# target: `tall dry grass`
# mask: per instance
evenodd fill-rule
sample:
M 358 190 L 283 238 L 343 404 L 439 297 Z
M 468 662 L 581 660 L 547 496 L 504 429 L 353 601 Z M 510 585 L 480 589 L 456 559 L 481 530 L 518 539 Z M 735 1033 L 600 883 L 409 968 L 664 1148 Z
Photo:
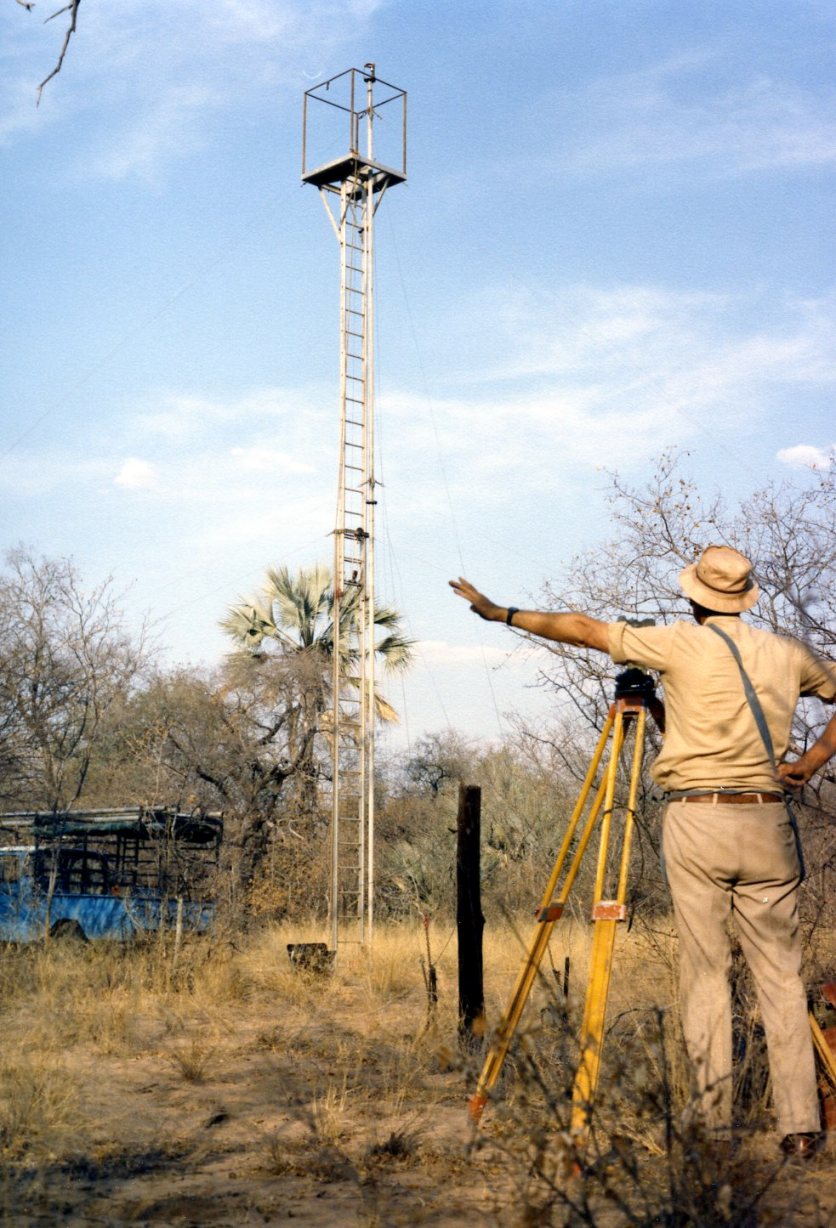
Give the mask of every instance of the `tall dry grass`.
M 457 957 L 454 925 L 436 921 L 427 937 L 420 924 L 378 927 L 372 955 L 359 951 L 342 956 L 332 974 L 301 972 L 288 961 L 287 943 L 323 939 L 317 925 L 271 925 L 250 936 L 191 937 L 176 954 L 168 936 L 135 946 L 57 944 L 0 952 L 0 1018 L 5 1042 L 0 1075 L 0 1158 L 8 1171 L 102 1148 L 110 1128 L 104 1085 L 118 1076 L 139 1107 L 149 1088 L 181 1089 L 220 1101 L 234 1089 L 258 1172 L 356 1181 L 366 1193 L 380 1165 L 431 1163 L 451 1181 L 472 1180 L 472 1174 L 502 1172 L 494 1196 L 514 1199 L 523 1223 L 562 1224 L 749 1224 L 759 1196 L 745 1173 L 718 1162 L 687 1127 L 688 1073 L 679 1036 L 674 939 L 666 924 L 619 932 L 595 1128 L 590 1151 L 579 1157 L 568 1129 L 569 1094 L 578 1058 L 577 1039 L 587 976 L 591 927 L 568 918 L 557 929 L 481 1131 L 469 1139 L 465 1107 L 485 1054 L 460 1051 L 457 1039 Z M 485 929 L 484 949 L 488 1036 L 505 1006 L 533 928 L 530 917 Z M 746 1106 L 751 1136 L 769 1126 L 769 1110 L 763 1100 Z M 440 1119 L 460 1121 L 458 1152 L 437 1139 Z M 425 972 L 428 957 L 438 973 L 439 1002 L 428 1001 Z M 143 1146 L 139 1133 L 132 1143 L 130 1111 L 120 1119 L 120 1147 Z M 172 1124 L 171 1148 L 184 1145 Z

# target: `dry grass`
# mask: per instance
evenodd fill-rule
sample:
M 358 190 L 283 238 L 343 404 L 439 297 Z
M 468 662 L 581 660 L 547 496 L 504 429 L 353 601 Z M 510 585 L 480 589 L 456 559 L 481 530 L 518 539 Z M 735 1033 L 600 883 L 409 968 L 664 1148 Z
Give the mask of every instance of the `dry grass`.
M 568 923 L 554 934 L 553 947 L 479 1137 L 472 1136 L 465 1114 L 482 1056 L 461 1055 L 457 1042 L 455 939 L 452 926 L 435 926 L 430 939 L 439 977 L 440 1001 L 430 1017 L 420 962 L 427 949 L 420 926 L 378 929 L 373 960 L 359 952 L 326 975 L 291 968 L 285 944 L 322 938 L 314 927 L 273 927 L 248 940 L 186 942 L 174 967 L 171 946 L 157 942 L 134 948 L 87 946 L 5 951 L 0 959 L 0 1003 L 5 1055 L 0 1070 L 0 1147 L 7 1222 L 238 1224 L 288 1218 L 311 1225 L 591 1224 L 763 1224 L 770 1205 L 783 1217 L 771 1222 L 810 1228 L 825 1224 L 825 1178 L 834 1171 L 828 1156 L 793 1180 L 773 1162 L 774 1144 L 762 1103 L 746 1140 L 746 1169 L 733 1173 L 713 1167 L 677 1123 L 687 1098 L 686 1073 L 677 1038 L 673 941 L 667 931 L 623 933 L 612 990 L 598 1134 L 579 1175 L 565 1121 L 590 939 L 589 927 Z M 499 1018 L 530 935 L 530 920 L 485 931 L 488 1028 Z M 750 1211 L 753 1175 L 771 1187 Z M 562 981 L 566 956 L 570 962 L 568 994 Z

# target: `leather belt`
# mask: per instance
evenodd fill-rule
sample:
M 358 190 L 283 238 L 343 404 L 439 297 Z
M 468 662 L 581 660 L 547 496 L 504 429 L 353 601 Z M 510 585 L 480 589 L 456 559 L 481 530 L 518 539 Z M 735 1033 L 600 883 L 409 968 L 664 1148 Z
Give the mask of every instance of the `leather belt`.
M 687 803 L 730 804 L 766 804 L 783 803 L 783 795 L 765 792 L 739 793 L 720 793 L 695 794 L 689 795 L 678 799 Z

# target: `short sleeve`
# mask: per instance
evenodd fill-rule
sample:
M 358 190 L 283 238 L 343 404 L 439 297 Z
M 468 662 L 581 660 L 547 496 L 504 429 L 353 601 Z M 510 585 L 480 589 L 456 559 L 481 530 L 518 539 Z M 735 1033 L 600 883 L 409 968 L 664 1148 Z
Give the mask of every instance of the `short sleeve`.
M 836 701 L 836 665 L 819 659 L 803 645 L 799 645 L 799 649 L 802 654 L 802 660 L 800 678 L 800 694 L 804 696 L 814 695 L 828 702 Z
M 608 650 L 613 661 L 617 664 L 628 664 L 663 672 L 669 667 L 676 636 L 676 624 L 668 626 L 633 628 L 626 622 L 608 623 Z

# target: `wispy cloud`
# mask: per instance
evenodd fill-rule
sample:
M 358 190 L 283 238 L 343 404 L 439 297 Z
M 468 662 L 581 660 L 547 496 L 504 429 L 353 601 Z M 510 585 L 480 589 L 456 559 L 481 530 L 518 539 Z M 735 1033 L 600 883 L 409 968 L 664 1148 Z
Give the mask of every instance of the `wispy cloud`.
M 232 447 L 230 454 L 236 466 L 245 472 L 252 473 L 279 474 L 315 474 L 316 468 L 308 462 L 295 458 L 286 452 L 269 446 Z
M 408 495 L 408 517 L 416 524 L 436 524 L 449 496 L 472 504 L 505 500 L 509 491 L 546 492 L 600 466 L 639 467 L 662 449 L 708 438 L 711 446 L 734 447 L 737 431 L 803 395 L 828 395 L 836 380 L 836 301 L 769 301 L 769 325 L 760 326 L 757 305 L 725 295 L 678 293 L 663 287 L 622 285 L 521 292 L 510 302 L 487 348 L 510 357 L 505 363 L 474 363 L 470 380 L 447 385 L 430 408 L 425 397 L 409 389 L 385 390 L 379 400 L 380 438 L 385 446 L 383 484 Z M 286 516 L 325 535 L 332 527 L 338 418 L 332 393 L 279 387 L 251 389 L 230 397 L 186 390 L 156 394 L 119 412 L 120 437 L 107 440 L 110 452 L 85 459 L 82 476 L 95 486 L 104 476 L 112 495 L 155 486 L 155 500 L 170 511 L 193 509 L 207 531 L 231 538 L 264 529 L 268 536 Z M 31 490 L 79 481 L 77 462 L 54 455 L 29 465 Z M 789 449 L 779 456 L 783 463 L 808 463 Z M 445 466 L 446 494 L 438 459 Z
M 128 121 L 122 131 L 118 142 L 109 142 L 93 159 L 91 169 L 103 178 L 118 180 L 134 177 L 153 184 L 158 181 L 161 171 L 174 159 L 199 150 L 207 140 L 206 120 L 210 111 L 221 101 L 213 90 L 194 84 L 184 84 L 166 88 L 153 98 L 136 118 Z
M 82 10 L 64 69 L 46 91 L 40 109 L 35 108 L 36 85 L 54 65 L 60 45 L 61 24 L 27 20 L 27 14 L 6 2 L 0 15 L 4 85 L 0 86 L 0 142 L 8 142 L 32 130 L 70 124 L 83 113 L 95 135 L 76 144 L 79 175 L 156 183 L 178 160 L 203 147 L 212 137 L 211 127 L 219 109 L 265 91 L 298 93 L 320 69 L 332 67 L 334 51 L 362 34 L 366 24 L 387 0 L 212 0 L 176 0 L 121 0 L 115 5 L 94 5 Z
M 419 640 L 415 646 L 415 654 L 423 664 L 448 668 L 476 665 L 493 666 L 506 665 L 514 655 L 513 651 L 492 646 L 479 644 L 463 645 L 440 640 Z
M 91 441 L 87 453 L 76 439 L 72 451 L 63 451 L 54 439 L 43 450 L 12 453 L 0 464 L 0 485 L 15 501 L 42 500 L 44 496 L 67 497 L 97 511 L 100 521 L 128 515 L 133 497 L 154 492 L 143 506 L 143 521 L 150 536 L 161 533 L 190 559 L 217 557 L 224 549 L 232 557 L 238 547 L 261 552 L 266 562 L 282 556 L 297 541 L 321 543 L 322 557 L 330 557 L 335 502 L 334 479 L 339 430 L 331 396 L 327 412 L 318 408 L 316 394 L 261 388 L 229 398 L 198 393 L 149 394 L 148 402 L 120 409 L 118 431 Z
M 172 440 L 190 440 L 214 434 L 219 430 L 230 426 L 250 430 L 271 422 L 275 425 L 286 415 L 290 415 L 299 395 L 304 396 L 306 405 L 311 393 L 299 394 L 279 388 L 245 389 L 236 396 L 226 397 L 194 391 L 163 390 L 155 395 L 149 394 L 133 408 L 133 424 L 140 433 Z
M 410 459 L 410 508 L 429 512 L 438 502 L 438 475 L 414 465 L 414 457 L 444 453 L 452 485 L 468 489 L 468 498 L 497 499 L 497 492 L 519 483 L 527 490 L 548 490 L 579 468 L 599 464 L 640 465 L 665 447 L 684 446 L 700 436 L 725 449 L 757 419 L 801 396 L 829 396 L 836 381 L 836 301 L 751 300 L 729 294 L 697 294 L 640 286 L 574 286 L 518 292 L 499 319 L 484 320 L 489 353 L 509 356 L 503 361 L 474 365 L 474 375 L 435 399 L 431 414 L 424 399 L 405 391 L 381 398 L 381 411 L 397 420 L 399 452 Z M 464 312 L 475 328 L 483 321 Z
M 778 77 L 757 74 L 742 82 L 736 72 L 724 82 L 722 53 L 694 52 L 630 73 L 599 79 L 578 95 L 561 94 L 561 108 L 572 113 L 575 122 L 565 124 L 573 139 L 559 151 L 560 170 L 593 173 L 699 163 L 713 174 L 743 173 L 786 167 L 833 165 L 836 160 L 836 91 L 832 87 L 814 91 Z

